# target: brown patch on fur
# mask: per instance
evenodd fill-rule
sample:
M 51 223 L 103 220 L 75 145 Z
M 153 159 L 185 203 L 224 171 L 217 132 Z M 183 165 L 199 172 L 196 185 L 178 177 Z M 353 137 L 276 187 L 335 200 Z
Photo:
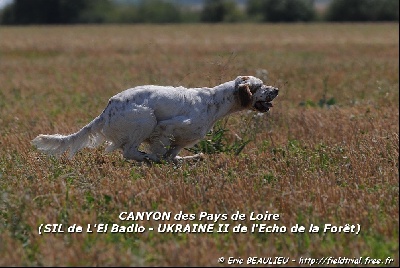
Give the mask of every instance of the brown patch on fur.
M 241 105 L 241 106 L 246 107 L 250 105 L 251 103 L 252 93 L 251 95 L 250 89 L 248 85 L 239 85 L 238 89 L 239 91 L 239 98 Z

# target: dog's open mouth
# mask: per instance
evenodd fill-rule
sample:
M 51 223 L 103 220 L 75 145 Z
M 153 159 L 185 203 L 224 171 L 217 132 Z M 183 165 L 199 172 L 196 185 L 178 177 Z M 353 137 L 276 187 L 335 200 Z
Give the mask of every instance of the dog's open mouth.
M 254 104 L 254 108 L 259 112 L 263 112 L 262 113 L 269 111 L 270 108 L 274 106 L 273 105 L 271 102 L 263 101 L 258 101 Z
M 272 102 L 278 95 L 279 89 L 271 86 L 262 86 L 260 90 L 255 93 L 255 103 L 254 101 L 253 108 L 257 111 L 263 113 L 268 112 L 273 106 Z

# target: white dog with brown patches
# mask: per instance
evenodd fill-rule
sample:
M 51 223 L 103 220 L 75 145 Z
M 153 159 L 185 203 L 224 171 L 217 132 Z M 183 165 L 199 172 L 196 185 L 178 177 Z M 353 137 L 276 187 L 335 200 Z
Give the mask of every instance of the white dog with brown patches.
M 119 148 L 122 149 L 124 158 L 138 161 L 149 160 L 157 162 L 164 160 L 175 160 L 185 158 L 193 158 L 193 156 L 181 157 L 177 156 L 181 149 L 192 146 L 206 135 L 216 121 L 229 114 L 247 109 L 251 109 L 261 112 L 267 112 L 272 106 L 271 102 L 278 94 L 278 88 L 264 85 L 260 79 L 252 76 L 240 76 L 235 79 L 212 88 L 191 88 L 156 86 L 152 85 L 140 86 L 126 90 L 112 97 L 103 112 L 91 122 L 76 133 L 66 136 L 58 134 L 52 135 L 39 135 L 32 142 L 39 150 L 51 155 L 59 155 L 68 150 L 70 158 L 79 150 L 85 147 L 95 147 L 106 141 L 108 145 L 105 150 L 109 152 Z M 140 151 L 139 146 L 146 142 L 148 150 L 144 152 Z

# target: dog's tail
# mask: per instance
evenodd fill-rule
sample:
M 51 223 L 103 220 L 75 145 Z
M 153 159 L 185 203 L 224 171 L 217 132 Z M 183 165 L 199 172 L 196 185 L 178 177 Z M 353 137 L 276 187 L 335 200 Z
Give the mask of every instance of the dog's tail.
M 101 144 L 105 139 L 105 138 L 101 131 L 103 124 L 103 120 L 102 114 L 93 120 L 79 131 L 73 134 L 69 135 L 62 135 L 58 134 L 52 135 L 44 135 L 42 134 L 38 136 L 33 140 L 32 139 L 32 144 L 37 147 L 38 150 L 47 154 L 52 155 L 58 156 L 68 150 L 69 152 L 69 158 L 72 158 L 76 152 L 83 148 L 88 147 L 93 148 Z

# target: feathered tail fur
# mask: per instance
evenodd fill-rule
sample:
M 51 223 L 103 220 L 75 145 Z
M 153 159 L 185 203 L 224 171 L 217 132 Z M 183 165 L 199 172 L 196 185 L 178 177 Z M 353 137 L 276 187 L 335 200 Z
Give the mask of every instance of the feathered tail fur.
M 44 135 L 42 134 L 38 136 L 33 140 L 32 139 L 32 144 L 37 147 L 38 150 L 47 154 L 52 155 L 58 156 L 68 150 L 69 152 L 69 158 L 72 158 L 75 153 L 81 149 L 86 147 L 93 148 L 99 145 L 103 142 L 105 138 L 101 131 L 103 123 L 103 120 L 101 116 L 98 116 L 92 121 L 87 125 L 77 132 L 73 134 L 69 135 L 62 135 L 58 134 L 50 135 Z

